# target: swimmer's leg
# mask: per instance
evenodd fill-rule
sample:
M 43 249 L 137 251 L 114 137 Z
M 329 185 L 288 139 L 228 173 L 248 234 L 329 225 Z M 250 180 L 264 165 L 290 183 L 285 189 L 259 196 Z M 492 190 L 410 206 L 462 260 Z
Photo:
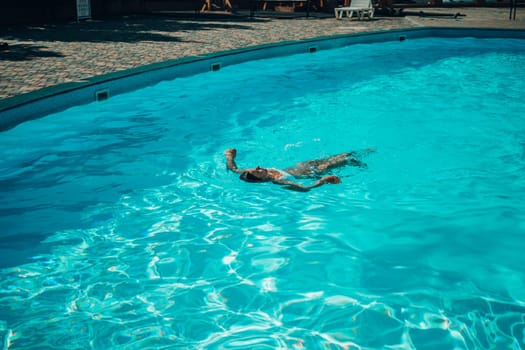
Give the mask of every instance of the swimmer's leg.
M 369 148 L 361 151 L 357 151 L 338 154 L 327 158 L 317 160 L 313 160 L 299 163 L 293 168 L 286 169 L 287 172 L 297 177 L 318 177 L 330 171 L 330 170 L 348 165 L 358 167 L 367 167 L 366 163 L 362 162 L 359 158 L 375 151 L 375 149 Z

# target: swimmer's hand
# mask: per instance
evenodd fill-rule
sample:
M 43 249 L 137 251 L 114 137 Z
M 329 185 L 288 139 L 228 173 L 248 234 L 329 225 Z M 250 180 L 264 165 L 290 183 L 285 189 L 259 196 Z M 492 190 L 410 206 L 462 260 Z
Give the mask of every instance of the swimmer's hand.
M 340 184 L 341 182 L 340 178 L 339 177 L 334 175 L 330 175 L 322 178 L 319 181 L 319 183 L 324 184 Z
M 226 157 L 226 165 L 227 169 L 236 173 L 240 174 L 245 171 L 243 170 L 238 168 L 236 163 L 235 160 L 236 154 L 236 150 L 235 148 L 231 148 L 224 151 L 224 153 Z
M 234 159 L 236 156 L 236 150 L 235 148 L 231 148 L 224 151 L 224 153 L 227 159 Z

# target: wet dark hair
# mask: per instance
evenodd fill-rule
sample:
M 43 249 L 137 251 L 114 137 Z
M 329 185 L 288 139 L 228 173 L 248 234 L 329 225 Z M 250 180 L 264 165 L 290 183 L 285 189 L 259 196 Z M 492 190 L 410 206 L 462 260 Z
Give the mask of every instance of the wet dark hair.
M 264 181 L 250 172 L 249 171 L 245 171 L 240 175 L 240 179 L 247 182 L 264 182 Z

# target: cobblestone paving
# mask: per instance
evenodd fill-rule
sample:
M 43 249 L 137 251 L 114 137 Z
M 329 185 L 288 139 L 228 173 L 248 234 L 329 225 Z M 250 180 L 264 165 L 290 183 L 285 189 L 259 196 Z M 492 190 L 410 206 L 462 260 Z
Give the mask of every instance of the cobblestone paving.
M 450 27 L 525 28 L 525 10 L 520 8 L 514 21 L 509 20 L 509 10 L 500 8 L 444 8 L 440 9 L 407 9 L 404 16 L 394 17 L 377 17 L 372 20 L 336 20 L 332 17 L 319 17 L 282 19 L 257 17 L 253 18 L 219 17 L 215 19 L 208 16 L 191 19 L 183 19 L 171 17 L 130 17 L 117 20 L 99 21 L 94 20 L 78 23 L 9 28 L 0 28 L 0 42 L 8 42 L 9 50 L 0 50 L 0 100 L 58 84 L 82 81 L 91 77 L 173 59 L 269 43 L 304 39 L 337 34 L 377 31 L 393 29 L 431 26 Z M 453 18 L 456 13 L 464 15 Z

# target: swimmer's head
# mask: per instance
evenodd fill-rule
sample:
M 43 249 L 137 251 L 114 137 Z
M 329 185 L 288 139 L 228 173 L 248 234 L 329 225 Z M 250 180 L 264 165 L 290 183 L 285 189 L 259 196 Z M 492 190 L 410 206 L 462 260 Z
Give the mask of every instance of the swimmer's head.
M 245 171 L 240 175 L 240 179 L 247 182 L 264 182 L 268 181 L 267 178 L 268 171 L 266 169 L 259 167 L 258 167 L 254 169 L 249 169 Z

